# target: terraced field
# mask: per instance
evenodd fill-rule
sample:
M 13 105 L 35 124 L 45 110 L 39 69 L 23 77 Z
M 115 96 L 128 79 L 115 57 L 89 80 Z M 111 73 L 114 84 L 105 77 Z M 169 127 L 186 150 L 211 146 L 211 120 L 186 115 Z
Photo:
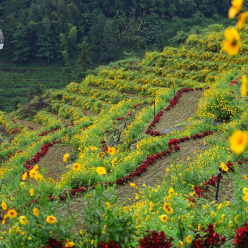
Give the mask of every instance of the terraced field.
M 10 232 L 3 233 L 0 244 L 6 247 L 6 242 L 16 248 L 21 242 L 27 247 L 52 247 L 51 242 L 58 243 L 59 247 L 82 247 L 127 247 L 141 247 L 142 239 L 147 230 L 164 231 L 168 241 L 174 247 L 235 247 L 235 230 L 245 224 L 247 204 L 242 190 L 247 185 L 246 176 L 247 149 L 240 155 L 231 152 L 228 140 L 235 129 L 247 130 L 247 121 L 246 100 L 240 97 L 240 79 L 247 71 L 246 45 L 248 30 L 246 26 L 242 31 L 243 41 L 243 54 L 231 58 L 219 49 L 223 38 L 223 33 L 213 32 L 203 35 L 191 35 L 183 46 L 177 49 L 166 47 L 163 52 L 149 52 L 138 64 L 131 59 L 114 63 L 99 68 L 94 75 L 89 75 L 80 83 L 71 83 L 61 90 L 49 89 L 43 97 L 46 107 L 37 112 L 32 121 L 18 119 L 24 110 L 20 109 L 9 114 L 0 111 L 1 136 L 0 151 L 1 200 L 8 206 L 2 205 L 3 231 L 12 228 Z M 219 198 L 215 201 L 219 167 L 224 162 L 229 169 L 221 172 Z M 6 215 L 11 210 L 16 210 L 18 217 L 23 216 L 29 221 L 25 224 L 14 216 Z M 212 246 L 204 246 L 211 238 Z M 203 236 L 208 232 L 209 236 Z

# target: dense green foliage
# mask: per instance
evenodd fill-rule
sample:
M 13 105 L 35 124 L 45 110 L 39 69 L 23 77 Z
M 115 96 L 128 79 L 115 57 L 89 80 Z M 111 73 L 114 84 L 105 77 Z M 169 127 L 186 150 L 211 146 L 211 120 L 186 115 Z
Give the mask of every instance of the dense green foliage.
M 35 57 L 41 57 L 48 61 L 55 58 L 59 59 L 63 58 L 65 63 L 70 59 L 70 63 L 77 60 L 78 53 L 83 49 L 89 51 L 93 62 L 102 63 L 120 58 L 121 54 L 128 49 L 137 51 L 141 51 L 149 49 L 163 49 L 165 45 L 176 45 L 184 41 L 192 27 L 196 25 L 205 26 L 215 22 L 230 24 L 230 20 L 224 19 L 226 17 L 229 5 L 229 0 L 216 1 L 210 0 L 166 0 L 130 0 L 126 1 L 116 0 L 93 0 L 89 1 L 69 0 L 5 0 L 0 5 L 0 27 L 3 31 L 5 36 L 5 46 L 3 51 L 1 51 L 1 57 L 17 61 L 28 61 Z M 179 32 L 180 39 L 170 39 Z M 83 46 L 79 44 L 83 42 Z

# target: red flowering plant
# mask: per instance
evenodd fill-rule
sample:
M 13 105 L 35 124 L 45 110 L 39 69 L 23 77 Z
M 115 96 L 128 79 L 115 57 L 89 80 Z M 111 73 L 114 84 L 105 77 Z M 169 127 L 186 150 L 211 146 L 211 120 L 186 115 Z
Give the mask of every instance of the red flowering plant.
M 207 227 L 207 229 L 202 228 L 200 231 L 198 230 L 195 231 L 195 236 L 192 240 L 191 244 L 193 248 L 208 248 L 219 247 L 225 243 L 226 241 L 226 239 L 224 235 L 221 236 L 215 232 L 213 224 L 209 224 Z
M 235 247 L 241 248 L 244 247 L 248 247 L 248 223 L 246 222 L 245 222 L 243 227 L 238 228 L 236 231 L 236 233 L 234 241 Z
M 158 248 L 162 247 L 163 248 L 167 248 L 172 247 L 172 243 L 171 243 L 173 239 L 172 237 L 168 238 L 162 230 L 160 233 L 156 231 L 146 231 L 147 233 L 146 235 L 144 234 L 142 239 L 139 240 L 139 244 L 140 244 L 139 248 Z

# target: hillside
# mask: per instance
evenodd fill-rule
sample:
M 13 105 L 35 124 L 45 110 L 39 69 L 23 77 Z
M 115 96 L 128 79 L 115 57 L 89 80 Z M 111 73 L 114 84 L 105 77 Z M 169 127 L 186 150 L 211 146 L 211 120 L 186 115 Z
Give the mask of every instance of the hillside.
M 72 82 L 62 89 L 50 89 L 39 99 L 33 99 L 29 104 L 10 113 L 0 112 L 0 155 L 1 199 L 2 237 L 0 241 L 1 247 L 108 247 L 150 247 L 152 241 L 146 236 L 154 230 L 152 240 L 158 240 L 166 247 L 202 247 L 207 243 L 217 247 L 235 247 L 235 242 L 242 242 L 235 235 L 236 229 L 244 226 L 247 219 L 247 189 L 247 149 L 240 155 L 231 152 L 228 140 L 235 129 L 247 130 L 247 100 L 240 97 L 241 76 L 247 74 L 248 25 L 242 31 L 242 52 L 233 58 L 220 50 L 224 36 L 218 25 L 210 28 L 207 33 L 191 34 L 180 48 L 166 47 L 161 51 L 147 52 L 142 59 L 130 58 L 101 66 L 79 83 Z M 220 165 L 222 166 L 219 196 L 215 201 L 218 175 Z M 31 107 L 38 112 L 27 114 Z M 32 120 L 23 118 L 33 116 Z

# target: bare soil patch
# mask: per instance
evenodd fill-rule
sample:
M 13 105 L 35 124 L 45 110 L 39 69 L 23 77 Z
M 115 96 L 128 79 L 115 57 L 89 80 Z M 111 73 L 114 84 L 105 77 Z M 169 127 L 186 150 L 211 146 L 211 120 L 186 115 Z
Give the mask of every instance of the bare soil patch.
M 189 92 L 183 93 L 182 92 L 182 97 L 180 97 L 178 102 L 175 106 L 175 107 L 170 109 L 170 111 L 166 112 L 164 112 L 160 119 L 160 120 L 153 129 L 154 132 L 154 130 L 158 131 L 162 131 L 166 129 L 171 128 L 175 126 L 185 122 L 197 111 L 198 105 L 199 100 L 203 93 L 203 91 L 195 91 L 197 90 Z
M 59 144 L 55 144 L 54 146 L 50 147 L 46 155 L 40 159 L 39 163 L 39 167 L 42 172 L 43 176 L 46 178 L 51 178 L 55 181 L 60 180 L 62 176 L 68 169 L 66 168 L 67 166 L 63 161 L 63 157 L 66 152 L 70 153 L 74 151 L 74 147 L 63 146 Z

